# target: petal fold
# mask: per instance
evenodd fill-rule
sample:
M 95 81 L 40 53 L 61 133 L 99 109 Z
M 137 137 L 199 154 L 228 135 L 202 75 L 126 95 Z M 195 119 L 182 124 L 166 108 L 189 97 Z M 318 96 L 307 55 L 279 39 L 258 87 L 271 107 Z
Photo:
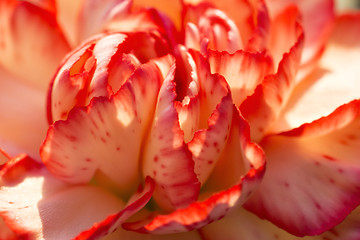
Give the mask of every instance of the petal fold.
M 263 141 L 262 145 L 267 156 L 267 170 L 262 184 L 259 189 L 244 206 L 262 218 L 267 219 L 294 235 L 300 236 L 320 234 L 336 226 L 355 208 L 360 204 L 360 169 L 359 164 L 360 134 L 360 101 L 356 100 L 340 107 L 330 115 L 290 131 L 277 135 L 270 136 Z
M 66 121 L 57 121 L 49 129 L 47 136 L 41 149 L 41 156 L 43 161 L 54 175 L 67 182 L 76 183 L 88 183 L 96 174 L 108 176 L 122 194 L 130 194 L 139 183 L 139 164 L 142 145 L 152 119 L 162 79 L 160 71 L 156 64 L 150 62 L 140 66 L 122 86 L 118 92 L 109 99 L 105 97 L 94 98 L 88 108 L 74 108 Z

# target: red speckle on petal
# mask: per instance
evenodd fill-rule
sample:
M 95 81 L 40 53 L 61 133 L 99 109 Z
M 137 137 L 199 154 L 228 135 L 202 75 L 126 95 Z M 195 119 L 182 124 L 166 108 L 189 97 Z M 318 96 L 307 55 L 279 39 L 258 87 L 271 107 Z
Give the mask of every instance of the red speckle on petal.
M 160 167 L 164 169 L 167 167 L 163 164 L 162 163 Z
M 66 137 L 70 142 L 74 142 L 78 140 L 76 136 L 70 135 L 66 135 Z
M 107 130 L 106 132 L 106 136 L 109 137 L 110 137 L 110 134 Z
M 318 210 L 321 210 L 322 209 L 321 205 L 317 202 L 315 202 L 315 205 Z
M 101 141 L 104 143 L 106 143 L 107 142 L 105 138 L 101 137 Z
M 154 162 L 158 162 L 159 158 L 157 155 L 155 156 L 154 157 Z
M 288 182 L 285 182 L 284 185 L 286 188 L 290 188 L 288 187 L 290 186 Z
M 350 134 L 346 137 L 350 140 L 356 140 L 357 138 L 357 136 L 353 134 Z
M 116 151 L 120 151 L 122 149 L 120 147 L 116 147 Z
M 331 161 L 336 161 L 336 159 L 331 156 L 327 155 L 324 154 L 323 157 L 324 158 Z
M 86 158 L 85 161 L 88 162 L 92 162 L 92 159 L 88 158 Z
M 209 160 L 211 161 L 208 161 L 209 166 L 210 165 L 213 164 L 213 161 Z

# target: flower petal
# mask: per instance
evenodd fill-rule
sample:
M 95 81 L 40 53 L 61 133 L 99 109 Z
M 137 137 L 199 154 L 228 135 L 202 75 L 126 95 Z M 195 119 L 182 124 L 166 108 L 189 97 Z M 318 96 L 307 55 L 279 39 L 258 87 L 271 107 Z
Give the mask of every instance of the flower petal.
M 252 95 L 257 85 L 258 85 L 262 82 L 264 77 L 272 72 L 272 60 L 263 53 L 252 53 L 239 50 L 232 54 L 225 52 L 209 51 L 209 61 L 212 73 L 218 73 L 225 78 L 231 89 L 234 105 L 239 106 L 248 96 Z
M 213 0 L 208 1 L 202 0 L 184 0 L 185 3 L 190 4 L 198 4 L 204 2 L 209 2 L 222 11 L 229 17 L 230 20 L 236 24 L 241 39 L 240 39 L 241 49 L 252 50 L 253 51 L 261 51 L 265 49 L 266 41 L 267 43 L 270 21 L 267 10 L 263 1 L 234 0 L 219 1 Z M 234 52 L 240 48 L 238 48 L 231 52 Z
M 122 18 L 129 14 L 132 3 L 132 0 L 88 0 L 83 2 L 80 10 L 78 20 L 78 42 L 80 42 L 94 34 L 99 33 L 103 30 L 104 26 L 113 18 L 120 17 Z
M 200 234 L 196 231 L 188 232 L 184 233 L 170 234 L 162 235 L 148 234 L 144 234 L 131 231 L 129 231 L 122 229 L 118 229 L 118 230 L 111 234 L 101 239 L 106 240 L 120 240 L 118 239 L 125 240 L 185 240 L 183 239 L 190 240 L 203 240 L 203 239 Z
M 82 185 L 74 186 L 70 186 L 58 180 L 51 175 L 49 173 L 43 165 L 23 155 L 11 160 L 0 172 L 1 185 L 0 192 L 0 215 L 9 227 L 16 235 L 20 239 L 72 239 L 80 232 L 92 226 L 93 222 L 99 221 L 122 208 L 123 204 L 119 199 L 98 187 Z
M 195 127 L 195 131 L 192 140 L 188 143 L 188 147 L 192 154 L 192 158 L 195 164 L 195 172 L 201 184 L 204 184 L 216 165 L 218 159 L 221 153 L 224 149 L 228 138 L 232 120 L 233 108 L 231 93 L 228 85 L 223 77 L 217 74 L 211 74 L 209 65 L 205 58 L 199 52 L 191 51 L 197 69 L 196 69 L 199 85 L 199 91 L 197 97 L 199 105 L 199 117 L 198 126 Z
M 319 236 L 303 237 L 297 237 L 288 233 L 274 225 L 270 222 L 259 218 L 255 215 L 242 208 L 238 209 L 221 220 L 208 225 L 201 229 L 201 233 L 203 237 L 209 240 L 235 239 L 258 240 L 303 240 L 355 240 L 359 239 L 360 235 L 359 227 L 360 223 L 358 219 L 360 208 L 346 218 L 344 222 L 340 224 L 335 228 Z
M 256 87 L 254 94 L 249 97 L 240 105 L 240 109 L 244 117 L 249 121 L 251 128 L 251 136 L 255 141 L 259 141 L 269 130 L 274 123 L 278 118 L 283 108 L 287 102 L 294 87 L 295 83 L 295 78 L 300 62 L 304 36 L 300 26 L 296 24 L 297 32 L 297 41 L 287 54 L 285 53 L 280 63 L 276 74 L 266 76 L 262 83 Z
M 56 2 L 56 14 L 57 20 L 62 29 L 67 40 L 72 48 L 76 47 L 79 43 L 77 38 L 78 36 L 78 24 L 77 24 L 81 7 L 84 1 L 80 0 L 75 1 L 71 0 L 55 0 Z
M 185 43 L 188 48 L 204 45 L 203 41 L 205 40 L 208 45 L 208 48 L 215 50 L 222 51 L 227 51 L 232 53 L 241 48 L 242 48 L 242 44 L 239 31 L 237 27 L 233 21 L 223 12 L 218 9 L 201 5 L 197 6 L 187 6 L 184 11 L 185 11 L 185 18 L 189 18 L 187 23 L 187 29 L 185 37 Z M 195 49 L 199 51 L 203 49 L 195 48 Z M 193 33 L 198 32 L 197 36 Z
M 150 7 L 155 8 L 166 14 L 166 15 L 170 17 L 177 27 L 180 27 L 180 19 L 182 6 L 182 0 L 174 0 L 169 4 L 164 4 L 163 0 L 154 0 L 150 1 L 144 0 L 134 0 L 134 4 L 133 7 L 136 8 L 148 8 Z
M 68 44 L 56 21 L 55 13 L 36 5 L 34 5 L 27 1 L 17 1 L 9 0 L 7 1 L 1 1 L 0 8 L 0 27 L 1 31 L 0 36 L 0 63 L 11 72 L 39 88 L 46 89 L 50 81 L 52 76 L 61 60 L 70 49 Z
M 194 172 L 194 163 L 191 157 L 191 153 L 188 149 L 184 141 L 184 135 L 180 127 L 178 114 L 176 110 L 175 103 L 176 96 L 174 78 L 175 70 L 175 66 L 173 66 L 162 86 L 159 93 L 157 105 L 154 118 L 148 138 L 145 144 L 143 164 L 142 168 L 144 176 L 149 176 L 154 179 L 157 185 L 154 194 L 155 201 L 163 208 L 168 210 L 185 206 L 196 200 L 200 189 L 200 184 Z
M 302 27 L 300 24 L 300 18 L 298 9 L 294 6 L 290 6 L 277 15 L 272 21 L 269 42 L 268 46 L 268 50 L 273 58 L 274 64 L 276 67 L 282 59 L 284 54 L 288 52 L 291 48 L 298 40 L 299 36 L 299 32 L 303 32 Z
M 269 11 L 272 18 L 276 18 L 276 16 L 286 8 L 292 5 L 294 5 L 298 7 L 301 13 L 305 35 L 304 51 L 302 55 L 302 63 L 306 63 L 318 55 L 318 52 L 321 52 L 324 45 L 329 34 L 331 30 L 331 26 L 333 22 L 335 16 L 334 11 L 334 0 L 317 0 L 319 1 L 305 0 L 300 1 L 294 0 L 266 0 Z
M 97 239 L 101 237 L 105 236 L 117 230 L 118 227 L 126 220 L 145 206 L 151 198 L 153 193 L 155 184 L 151 178 L 147 177 L 145 180 L 144 187 L 139 188 L 137 192 L 133 195 L 125 207 L 119 212 L 115 214 L 109 216 L 101 222 L 94 224 L 92 228 L 83 232 L 76 237 L 75 240 L 84 240 Z
M 237 163 L 236 168 L 241 168 L 245 171 L 238 172 L 230 171 L 232 176 L 236 178 L 234 182 L 227 182 L 229 189 L 220 188 L 218 193 L 210 192 L 211 196 L 203 196 L 206 200 L 195 202 L 185 208 L 179 209 L 167 215 L 159 215 L 152 219 L 148 219 L 141 221 L 130 223 L 124 223 L 123 228 L 144 233 L 161 234 L 175 233 L 189 231 L 200 228 L 223 217 L 234 208 L 242 204 L 251 194 L 260 182 L 264 173 L 264 155 L 261 149 L 256 145 L 250 142 L 249 133 L 249 127 L 244 119 L 242 119 L 234 107 L 236 114 L 233 115 L 232 135 L 229 139 L 234 139 L 230 147 L 225 149 L 223 161 Z M 226 165 L 227 169 L 232 168 L 236 165 Z M 223 180 L 217 177 L 217 184 L 221 186 L 218 182 Z M 246 165 L 240 167 L 237 165 Z
M 61 119 L 66 119 L 69 112 L 74 106 L 87 106 L 93 97 L 104 96 L 109 97 L 117 92 L 120 87 L 129 77 L 139 65 L 167 54 L 167 46 L 163 39 L 151 33 L 136 32 L 127 34 L 117 33 L 105 35 L 99 35 L 91 39 L 86 43 L 74 51 L 66 60 L 55 76 L 49 93 L 48 102 L 48 115 L 50 122 Z M 167 59 L 157 59 L 157 63 L 161 63 Z
M 54 175 L 65 181 L 73 183 L 84 183 L 90 181 L 95 174 L 104 175 L 112 180 L 120 193 L 127 194 L 132 192 L 139 182 L 139 162 L 142 144 L 152 120 L 155 105 L 162 80 L 160 71 L 154 63 L 149 62 L 140 66 L 114 96 L 109 99 L 104 97 L 95 98 L 87 109 L 83 108 L 75 108 L 69 115 L 67 121 L 58 121 L 49 129 L 47 137 L 41 149 L 41 156 L 43 161 Z
M 282 114 L 277 125 L 273 127 L 273 132 L 285 131 L 299 126 L 304 123 L 312 121 L 329 114 L 339 106 L 352 100 L 360 98 L 360 92 L 357 87 L 360 83 L 359 75 L 360 71 L 357 63 L 360 58 L 360 42 L 355 40 L 360 37 L 360 14 L 354 14 L 352 15 L 344 15 L 337 18 L 335 26 L 328 45 L 317 69 L 294 89 L 293 94 Z
M 1 121 L 0 126 L 0 147 L 7 151 L 11 155 L 16 155 L 23 152 L 26 152 L 30 155 L 37 158 L 39 155 L 38 150 L 40 146 L 47 129 L 45 106 L 44 101 L 46 97 L 46 92 L 28 85 L 23 84 L 15 77 L 0 67 L 0 117 Z
M 266 218 L 292 234 L 299 236 L 319 234 L 336 226 L 356 207 L 360 204 L 360 169 L 358 158 L 360 151 L 360 101 L 358 100 L 340 107 L 332 114 L 288 132 L 266 138 L 262 144 L 268 160 L 267 169 L 263 182 L 259 189 L 244 206 L 262 218 Z

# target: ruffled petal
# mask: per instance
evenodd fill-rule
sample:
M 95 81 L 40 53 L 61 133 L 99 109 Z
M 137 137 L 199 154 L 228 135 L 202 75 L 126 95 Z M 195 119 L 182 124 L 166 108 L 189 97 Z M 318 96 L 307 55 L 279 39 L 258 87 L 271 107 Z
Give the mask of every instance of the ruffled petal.
M 239 30 L 233 21 L 224 12 L 206 5 L 190 6 L 190 5 L 185 7 L 185 23 L 187 26 L 185 34 L 185 45 L 189 48 L 194 48 L 199 51 L 203 49 L 198 48 L 207 45 L 207 47 L 213 50 L 234 52 L 241 48 L 243 44 L 241 40 Z
M 304 237 L 297 237 L 288 233 L 269 222 L 258 217 L 242 208 L 238 209 L 221 220 L 206 226 L 201 231 L 201 233 L 204 238 L 210 240 L 235 239 L 258 240 L 303 240 L 357 240 L 360 236 L 360 223 L 358 219 L 359 215 L 359 209 L 356 210 L 347 217 L 344 222 L 340 224 L 335 228 L 318 236 Z
M 240 40 L 239 42 L 242 50 L 243 49 L 254 51 L 261 51 L 265 49 L 268 39 L 270 23 L 270 19 L 265 5 L 263 1 L 234 0 L 220 1 L 212 0 L 208 1 L 202 0 L 184 0 L 185 3 L 194 5 L 199 4 L 204 2 L 209 3 L 224 12 L 235 25 L 239 32 Z M 231 52 L 241 49 L 238 48 Z
M 273 128 L 273 132 L 277 132 L 291 129 L 299 126 L 304 123 L 313 121 L 321 117 L 329 114 L 339 106 L 352 100 L 360 98 L 360 92 L 356 86 L 359 86 L 360 82 L 359 76 L 360 70 L 357 63 L 360 58 L 360 42 L 356 40 L 360 37 L 360 13 L 350 15 L 344 15 L 337 18 L 335 26 L 324 55 L 320 61 L 319 66 L 315 71 L 295 88 L 287 106 L 280 117 L 279 121 Z
M 269 9 L 270 15 L 273 19 L 277 17 L 280 12 L 292 5 L 294 5 L 298 7 L 301 13 L 305 35 L 304 51 L 302 55 L 302 63 L 308 63 L 312 58 L 316 58 L 320 51 L 321 52 L 324 47 L 326 41 L 331 29 L 335 15 L 334 12 L 334 0 L 317 0 L 319 1 L 305 0 L 300 1 L 294 0 L 265 0 Z
M 146 135 L 155 110 L 155 105 L 162 80 L 160 71 L 154 63 L 142 64 L 131 76 L 115 95 L 109 99 L 104 97 L 94 98 L 88 108 L 75 108 L 69 115 L 67 121 L 58 121 L 49 128 L 48 134 L 41 149 L 41 156 L 43 161 L 54 175 L 67 182 L 76 183 L 87 183 L 97 174 L 106 176 L 117 185 L 117 189 L 122 194 L 131 193 L 139 182 L 139 162 L 143 141 Z
M 222 161 L 222 166 L 217 165 L 220 171 L 225 171 L 227 175 L 222 175 L 224 179 L 231 175 L 232 179 L 226 182 L 221 178 L 215 178 L 218 180 L 212 185 L 217 184 L 216 193 L 214 193 L 214 186 L 204 186 L 206 192 L 200 197 L 205 200 L 192 203 L 188 207 L 176 210 L 167 215 L 159 215 L 155 217 L 131 223 L 123 223 L 125 229 L 136 231 L 143 233 L 162 234 L 190 231 L 200 228 L 223 217 L 234 208 L 242 204 L 252 193 L 256 188 L 260 182 L 264 173 L 265 167 L 264 155 L 261 149 L 256 145 L 250 142 L 249 133 L 249 128 L 245 120 L 241 118 L 235 107 L 234 109 L 237 114 L 233 114 L 233 122 L 230 139 L 231 144 L 225 149 Z M 223 191 L 224 187 L 229 188 Z
M 34 5 L 27 1 L 21 1 L 7 0 L 0 3 L 0 58 L 0 63 L 7 69 L 24 80 L 42 89 L 46 89 L 55 71 L 61 60 L 70 49 L 70 48 L 62 32 L 57 23 L 55 13 L 38 5 Z
M 262 218 L 268 219 L 280 227 L 297 236 L 316 235 L 328 230 L 339 224 L 352 210 L 360 204 L 360 169 L 358 161 L 360 150 L 360 101 L 358 100 L 340 107 L 332 114 L 288 132 L 266 138 L 262 143 L 267 159 L 267 170 L 262 184 L 259 189 L 244 206 Z
M 239 106 L 248 96 L 252 95 L 256 87 L 262 82 L 264 77 L 272 72 L 272 61 L 269 57 L 262 53 L 252 53 L 239 50 L 232 54 L 227 53 L 229 52 L 223 52 L 209 51 L 209 61 L 212 73 L 218 73 L 225 78 L 231 89 L 233 101 L 236 106 Z
M 240 109 L 244 117 L 249 121 L 251 128 L 251 136 L 255 141 L 259 141 L 263 136 L 269 132 L 271 127 L 276 121 L 287 102 L 294 87 L 296 74 L 299 67 L 304 37 L 301 27 L 296 23 L 297 33 L 297 41 L 287 54 L 285 53 L 280 63 L 276 74 L 266 76 L 262 83 L 256 87 L 254 94 L 250 96 L 240 105 Z
M 195 172 L 201 184 L 204 184 L 215 167 L 221 153 L 224 149 L 228 138 L 231 125 L 233 110 L 233 104 L 230 89 L 224 78 L 217 74 L 211 74 L 209 65 L 205 58 L 200 53 L 195 51 L 191 51 L 196 66 L 196 70 L 199 83 L 199 91 L 197 97 L 199 104 L 199 119 L 198 126 L 196 126 L 192 140 L 188 143 L 188 147 L 192 154 L 192 157 L 195 164 Z
M 0 133 L 0 147 L 7 151 L 11 155 L 16 155 L 20 153 L 25 152 L 37 159 L 39 155 L 38 150 L 45 135 L 48 126 L 46 120 L 45 104 L 46 94 L 45 92 L 31 86 L 23 84 L 15 77 L 0 67 Z
M 288 52 L 291 48 L 298 40 L 299 36 L 299 32 L 303 32 L 300 22 L 300 18 L 298 9 L 294 6 L 289 6 L 291 7 L 286 8 L 273 19 L 271 26 L 270 37 L 268 46 L 268 50 L 272 57 L 276 67 L 282 59 L 284 54 Z
M 58 180 L 51 175 L 49 173 L 43 165 L 23 155 L 11 160 L 0 172 L 1 185 L 0 192 L 0 215 L 8 226 L 16 235 L 20 239 L 71 239 L 82 231 L 91 227 L 94 222 L 100 221 L 110 214 L 119 211 L 123 206 L 122 201 L 105 191 L 97 187 L 84 185 L 70 186 Z
M 166 66 L 170 59 L 156 59 L 167 54 L 168 47 L 162 39 L 154 34 L 139 32 L 125 34 L 117 33 L 106 35 L 99 35 L 93 38 L 73 52 L 65 61 L 57 73 L 49 90 L 48 105 L 48 117 L 51 124 L 54 120 L 66 119 L 69 112 L 74 106 L 87 106 L 93 97 L 104 96 L 109 97 L 117 92 L 121 86 L 141 64 L 153 59 L 156 60 L 157 65 Z M 161 71 L 166 71 L 168 67 Z
M 179 119 L 175 104 L 176 95 L 174 82 L 175 66 L 172 67 L 160 90 L 154 118 L 148 138 L 145 144 L 143 155 L 143 165 L 142 167 L 144 176 L 149 176 L 154 179 L 157 185 L 154 194 L 155 201 L 163 208 L 168 210 L 188 205 L 196 200 L 200 189 L 200 184 L 194 172 L 194 164 L 191 153 L 188 149 L 184 141 L 184 134 L 180 127 Z
M 117 229 L 121 224 L 135 213 L 142 209 L 148 202 L 151 199 L 155 184 L 151 178 L 147 177 L 145 180 L 144 187 L 140 187 L 136 193 L 132 196 L 126 206 L 119 212 L 115 214 L 111 215 L 101 222 L 94 224 L 92 228 L 83 232 L 77 236 L 74 240 L 87 240 L 94 239 L 94 240 L 107 235 L 117 230 Z

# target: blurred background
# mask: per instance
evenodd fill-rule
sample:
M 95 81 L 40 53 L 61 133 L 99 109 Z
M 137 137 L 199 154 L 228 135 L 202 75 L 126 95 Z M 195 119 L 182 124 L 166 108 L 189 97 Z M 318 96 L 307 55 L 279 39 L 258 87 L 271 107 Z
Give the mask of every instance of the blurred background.
M 335 1 L 336 5 L 336 8 L 340 11 L 348 10 L 351 9 L 356 8 L 360 8 L 360 0 L 337 0 Z

